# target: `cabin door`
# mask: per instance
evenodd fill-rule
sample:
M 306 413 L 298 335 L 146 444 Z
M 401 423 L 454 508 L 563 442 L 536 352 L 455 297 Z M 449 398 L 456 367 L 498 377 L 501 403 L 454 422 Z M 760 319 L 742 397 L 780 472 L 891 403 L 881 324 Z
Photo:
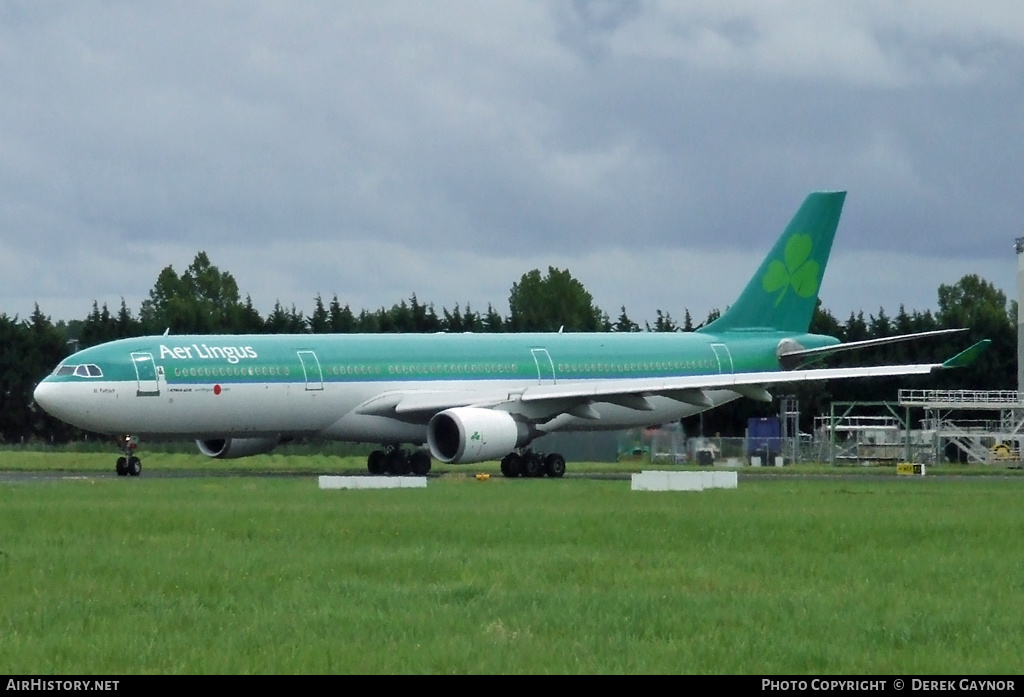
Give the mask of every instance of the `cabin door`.
M 148 352 L 132 352 L 131 356 L 137 377 L 137 396 L 159 396 L 160 392 L 156 366 L 152 354 Z
M 716 344 L 710 344 L 717 358 L 719 373 L 733 373 L 734 369 L 731 354 L 728 348 L 725 344 L 718 343 Z
M 305 389 L 308 391 L 322 391 L 324 387 L 321 367 L 315 352 L 311 350 L 301 350 L 297 352 L 302 366 L 305 378 Z
M 530 350 L 538 372 L 538 384 L 555 384 L 556 380 L 554 365 L 549 353 L 546 348 L 534 348 Z

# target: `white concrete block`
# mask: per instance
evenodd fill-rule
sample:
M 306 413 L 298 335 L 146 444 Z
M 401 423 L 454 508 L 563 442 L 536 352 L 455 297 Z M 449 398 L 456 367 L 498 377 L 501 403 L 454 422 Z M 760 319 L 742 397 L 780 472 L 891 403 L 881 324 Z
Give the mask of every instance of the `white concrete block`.
M 702 471 L 696 474 L 701 474 L 701 489 L 710 489 L 715 487 L 715 471 Z
M 644 471 L 638 474 L 633 474 L 631 478 L 631 489 L 635 491 L 699 491 L 712 488 L 738 488 L 738 477 L 736 472 L 704 471 L 692 472 Z
M 325 476 L 318 477 L 320 489 L 379 489 L 402 488 L 427 488 L 427 478 L 422 476 L 398 476 L 394 477 L 380 476 Z
M 722 488 L 733 489 L 738 488 L 738 474 L 734 471 L 729 472 L 717 471 L 712 473 L 714 475 L 713 486 L 715 488 Z
M 701 491 L 704 487 L 705 475 L 710 473 L 704 472 L 668 472 L 668 490 L 675 491 Z
M 631 478 L 631 489 L 639 491 L 664 491 L 668 490 L 668 473 L 657 471 L 646 471 L 638 474 L 634 473 Z

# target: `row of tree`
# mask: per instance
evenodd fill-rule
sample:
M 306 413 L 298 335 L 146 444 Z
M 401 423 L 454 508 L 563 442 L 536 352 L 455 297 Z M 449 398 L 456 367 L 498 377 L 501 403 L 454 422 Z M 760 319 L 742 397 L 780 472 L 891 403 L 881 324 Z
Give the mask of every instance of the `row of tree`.
M 293 305 L 286 309 L 279 301 L 265 319 L 254 307 L 250 295 L 243 301 L 234 277 L 213 265 L 202 251 L 180 276 L 169 266 L 162 270 L 136 318 L 123 301 L 115 314 L 106 305 L 95 304 L 86 320 L 70 322 L 63 331 L 83 348 L 118 338 L 161 333 L 168 329 L 177 334 L 316 333 L 395 333 L 548 331 L 641 331 L 641 327 L 627 316 L 624 306 L 615 323 L 595 305 L 591 294 L 566 270 L 550 267 L 545 277 L 536 269 L 526 274 L 511 288 L 508 317 L 503 317 L 489 304 L 485 313 L 457 305 L 438 314 L 432 303 L 422 304 L 415 294 L 387 309 L 353 311 L 348 304 L 342 306 L 336 294 L 328 304 L 318 295 L 313 312 L 307 317 Z M 659 309 L 653 331 L 693 330 L 688 310 L 682 328 Z
M 489 304 L 485 314 L 467 307 L 436 312 L 433 304 L 422 304 L 415 295 L 386 309 L 354 311 L 335 297 L 326 305 L 319 296 L 309 317 L 278 302 L 268 317 L 261 317 L 248 296 L 243 302 L 234 276 L 215 267 L 203 252 L 180 276 L 170 265 L 162 271 L 136 317 L 123 301 L 117 313 L 95 303 L 86 319 L 54 323 L 39 308 L 25 321 L 0 313 L 0 440 L 7 443 L 35 440 L 62 442 L 80 435 L 36 408 L 31 399 L 35 385 L 72 350 L 126 337 L 164 333 L 272 333 L 594 331 L 692 331 L 694 327 L 688 309 L 681 325 L 658 309 L 654 326 L 645 323 L 644 328 L 629 318 L 624 306 L 615 322 L 595 304 L 590 293 L 568 271 L 549 267 L 547 276 L 535 269 L 525 274 L 510 290 L 508 317 L 501 315 Z M 949 389 L 1015 389 L 1017 366 L 1016 329 L 1017 303 L 1008 303 L 1004 293 L 977 276 L 969 274 L 955 284 L 938 288 L 938 312 L 907 312 L 902 305 L 891 319 L 881 308 L 876 315 L 853 314 L 843 323 L 818 305 L 810 331 L 852 341 L 940 329 L 967 327 L 966 334 L 923 342 L 907 342 L 873 348 L 834 360 L 831 364 L 922 363 L 948 357 L 981 338 L 992 339 L 993 347 L 969 368 L 919 379 L 838 381 L 804 386 L 795 391 L 808 424 L 813 415 L 826 412 L 831 401 L 881 401 L 894 399 L 896 387 L 937 387 Z M 741 434 L 748 417 L 769 415 L 773 407 L 743 400 L 705 414 L 702 426 L 706 433 Z M 719 315 L 713 310 L 706 321 Z

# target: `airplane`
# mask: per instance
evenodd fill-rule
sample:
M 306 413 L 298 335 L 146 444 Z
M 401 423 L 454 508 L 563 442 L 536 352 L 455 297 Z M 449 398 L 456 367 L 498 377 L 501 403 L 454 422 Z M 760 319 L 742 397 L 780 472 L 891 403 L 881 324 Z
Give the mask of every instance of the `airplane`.
M 366 460 L 371 474 L 427 474 L 433 458 L 444 463 L 467 464 L 500 459 L 504 476 L 564 476 L 565 457 L 532 449 L 532 442 L 551 432 L 615 430 L 672 422 L 743 397 L 770 403 L 770 388 L 809 381 L 923 374 L 969 364 L 991 342 L 984 340 L 941 363 L 842 368 L 810 367 L 825 356 L 839 351 L 944 333 L 948 330 L 841 344 L 837 338 L 807 333 L 845 198 L 845 191 L 810 193 L 734 304 L 713 321 L 691 333 L 350 334 L 154 336 L 123 339 L 87 348 L 68 357 L 35 388 L 34 399 L 48 414 L 87 431 L 121 436 L 124 452 L 115 465 L 118 476 L 139 476 L 142 463 L 133 450 L 133 437 L 194 440 L 203 456 L 229 460 L 267 452 L 296 437 L 382 444 Z

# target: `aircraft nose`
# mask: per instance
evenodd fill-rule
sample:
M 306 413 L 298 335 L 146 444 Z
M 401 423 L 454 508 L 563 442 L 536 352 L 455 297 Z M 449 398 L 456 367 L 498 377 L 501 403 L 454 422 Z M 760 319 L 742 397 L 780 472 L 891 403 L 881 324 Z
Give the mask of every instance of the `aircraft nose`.
M 45 410 L 46 412 L 51 414 L 56 401 L 56 394 L 55 396 L 56 385 L 45 380 L 38 384 L 34 391 L 33 396 L 35 403 Z
M 88 399 L 93 396 L 91 386 L 87 385 L 84 392 L 81 383 L 72 383 L 45 379 L 36 386 L 33 395 L 36 404 L 50 416 L 80 428 L 102 432 L 104 425 L 102 419 L 97 420 L 95 411 Z

